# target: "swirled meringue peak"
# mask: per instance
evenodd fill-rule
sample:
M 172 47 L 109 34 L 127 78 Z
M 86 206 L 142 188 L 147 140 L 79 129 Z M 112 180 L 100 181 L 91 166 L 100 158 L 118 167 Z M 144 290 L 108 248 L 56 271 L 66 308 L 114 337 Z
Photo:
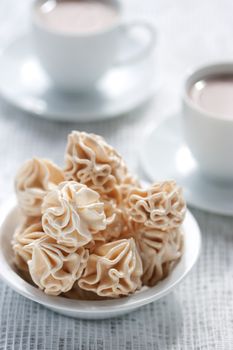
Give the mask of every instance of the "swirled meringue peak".
M 67 180 L 74 180 L 84 184 L 100 193 L 109 193 L 116 189 L 116 185 L 123 182 L 128 173 L 127 168 L 122 158 L 115 149 L 108 145 L 102 137 L 94 134 L 88 134 L 84 132 L 73 131 L 68 137 L 68 142 L 65 157 L 65 162 L 66 164 L 64 172 Z
M 58 295 L 61 293 L 71 290 L 74 284 L 81 276 L 86 265 L 89 254 L 88 250 L 81 247 L 76 250 L 72 251 L 68 248 L 62 245 L 59 245 L 52 237 L 46 237 L 40 240 L 37 240 L 32 243 L 32 258 L 28 263 L 30 275 L 34 283 L 47 294 L 52 295 Z
M 134 292 L 141 287 L 141 277 L 143 272 L 141 259 L 138 253 L 134 239 L 125 239 L 119 240 L 109 243 L 107 243 L 97 247 L 93 254 L 90 254 L 84 274 L 80 279 L 78 283 L 80 288 L 85 290 L 94 292 L 99 296 L 116 298 L 120 296 L 127 295 Z
M 54 190 L 49 192 L 44 198 L 42 206 L 42 223 L 44 231 L 50 236 L 57 240 L 58 243 L 78 248 L 87 244 L 92 240 L 92 235 L 106 228 L 107 221 L 104 211 L 104 204 L 100 201 L 100 197 L 98 193 L 84 185 L 73 181 L 64 181 Z
M 57 186 L 60 182 L 64 181 L 64 176 L 62 170 L 58 167 L 52 162 L 46 159 L 34 158 L 25 162 L 18 172 L 15 179 L 15 187 L 18 200 L 19 206 L 25 215 L 32 216 L 41 216 L 41 208 L 42 200 L 49 190 L 51 190 Z
M 162 182 L 158 182 L 154 184 L 147 190 L 141 189 L 135 189 L 130 192 L 127 204 L 129 208 L 128 212 L 131 219 L 134 221 L 143 225 L 147 228 L 152 228 L 164 231 L 170 230 L 179 227 L 183 222 L 186 210 L 186 204 L 180 187 L 178 187 L 174 181 L 166 181 Z

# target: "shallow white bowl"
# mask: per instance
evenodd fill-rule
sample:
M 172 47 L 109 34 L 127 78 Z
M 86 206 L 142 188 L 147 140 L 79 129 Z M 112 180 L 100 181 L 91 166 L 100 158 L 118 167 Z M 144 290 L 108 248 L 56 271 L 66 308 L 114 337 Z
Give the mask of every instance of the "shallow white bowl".
M 190 212 L 187 213 L 183 226 L 184 232 L 184 252 L 182 257 L 179 262 L 168 277 L 151 288 L 145 287 L 140 291 L 130 296 L 116 300 L 94 301 L 83 301 L 67 299 L 63 297 L 58 297 L 48 296 L 42 291 L 23 280 L 17 273 L 13 263 L 13 252 L 11 246 L 11 242 L 13 233 L 18 221 L 18 212 L 13 198 L 4 207 L 1 211 L 0 246 L 0 276 L 10 287 L 20 294 L 51 309 L 56 312 L 73 317 L 87 319 L 101 319 L 119 316 L 134 310 L 142 306 L 159 299 L 171 291 L 189 272 L 197 260 L 200 251 L 201 239 L 200 231 L 196 221 Z

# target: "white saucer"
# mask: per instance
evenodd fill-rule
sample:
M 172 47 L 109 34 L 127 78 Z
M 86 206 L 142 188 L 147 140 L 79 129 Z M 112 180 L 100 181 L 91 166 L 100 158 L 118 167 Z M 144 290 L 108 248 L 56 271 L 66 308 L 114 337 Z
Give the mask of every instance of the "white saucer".
M 140 159 L 142 167 L 146 174 L 152 181 L 164 179 L 175 179 L 184 189 L 185 197 L 189 205 L 214 213 L 233 216 L 233 185 L 226 185 L 220 184 L 203 177 L 200 173 L 197 165 L 183 139 L 181 121 L 179 115 L 168 118 L 150 132 L 146 137 L 140 152 Z
M 37 288 L 34 287 L 22 279 L 16 272 L 13 262 L 13 252 L 11 246 L 12 236 L 18 220 L 18 213 L 15 204 L 15 200 L 10 200 L 8 204 L 5 204 L 3 209 L 1 209 L 0 226 L 0 276 L 9 286 L 22 295 L 59 313 L 69 316 L 86 319 L 101 319 L 119 316 L 134 310 L 142 306 L 161 298 L 172 290 L 190 271 L 197 260 L 200 251 L 201 239 L 200 231 L 197 223 L 189 211 L 187 214 L 183 225 L 184 233 L 184 252 L 181 259 L 168 277 L 159 283 L 155 287 L 145 288 L 131 296 L 115 300 L 97 301 L 83 301 L 68 299 L 61 297 L 55 297 L 49 296 Z
M 155 63 L 153 57 L 153 53 L 139 62 L 130 65 L 116 66 L 104 77 L 97 87 L 85 94 L 70 94 L 60 92 L 53 87 L 40 66 L 33 52 L 33 47 L 30 36 L 25 35 L 18 38 L 5 49 L 0 57 L 0 92 L 3 97 L 11 103 L 19 108 L 31 113 L 54 120 L 71 121 L 87 121 L 111 118 L 116 117 L 129 111 L 137 107 L 148 100 L 155 92 L 158 86 L 158 80 L 157 76 L 154 72 Z M 135 50 L 135 46 L 140 44 L 132 40 L 131 42 L 132 48 L 128 47 L 128 51 Z

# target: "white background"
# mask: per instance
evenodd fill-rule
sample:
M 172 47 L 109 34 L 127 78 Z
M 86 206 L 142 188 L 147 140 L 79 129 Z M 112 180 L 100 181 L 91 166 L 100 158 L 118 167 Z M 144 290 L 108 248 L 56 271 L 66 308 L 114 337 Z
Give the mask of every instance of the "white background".
M 192 210 L 200 225 L 203 233 L 203 247 L 201 257 L 197 265 L 185 282 L 178 287 L 177 291 L 161 300 L 127 316 L 114 320 L 97 322 L 73 320 L 55 314 L 17 295 L 0 282 L 0 349 L 142 349 L 233 349 L 233 219 L 205 213 L 197 210 Z M 25 159 L 34 155 L 50 157 L 62 165 L 66 136 L 72 129 L 86 130 L 101 134 L 123 154 L 131 169 L 140 173 L 137 156 L 144 133 L 164 117 L 179 110 L 182 85 L 187 70 L 203 63 L 216 60 L 231 60 L 233 56 L 233 2 L 229 0 L 125 0 L 124 4 L 127 18 L 144 14 L 150 17 L 157 26 L 159 39 L 157 50 L 159 60 L 158 68 L 162 78 L 162 86 L 159 92 L 149 104 L 125 116 L 115 120 L 90 124 L 68 123 L 55 123 L 34 118 L 19 111 L 0 100 L 0 204 L 4 206 L 4 201 L 13 191 L 13 181 L 16 170 Z M 11 40 L 25 30 L 28 25 L 28 1 L 0 0 L 0 45 L 1 49 Z

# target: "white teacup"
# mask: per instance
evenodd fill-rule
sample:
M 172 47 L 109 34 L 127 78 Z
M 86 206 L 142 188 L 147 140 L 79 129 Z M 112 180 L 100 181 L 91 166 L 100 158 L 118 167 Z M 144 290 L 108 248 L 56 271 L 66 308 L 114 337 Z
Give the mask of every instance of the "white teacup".
M 39 0 L 34 2 L 32 10 L 32 27 L 36 53 L 42 66 L 55 85 L 61 89 L 70 90 L 86 90 L 91 87 L 114 65 L 129 63 L 134 60 L 138 60 L 147 55 L 155 46 L 156 32 L 153 24 L 144 19 L 136 19 L 127 23 L 123 20 L 122 7 L 119 1 L 115 0 L 108 0 L 107 3 L 113 5 L 117 12 L 117 18 L 107 26 L 99 30 L 90 32 L 70 33 L 55 30 L 48 26 L 39 18 L 38 13 L 41 6 L 45 5 L 48 7 L 57 3 L 53 0 Z M 123 55 L 123 47 L 128 34 L 134 28 L 141 28 L 148 32 L 149 37 L 147 43 L 140 48 L 135 54 L 130 55 Z
M 232 158 L 233 154 L 233 118 L 228 118 L 218 113 L 211 113 L 198 106 L 192 99 L 190 96 L 190 88 L 198 81 L 207 77 L 225 75 L 233 76 L 233 63 L 219 63 L 205 66 L 204 66 L 189 75 L 185 83 L 183 94 L 183 115 L 184 137 L 191 151 L 199 166 L 201 172 L 209 178 L 223 182 L 229 181 L 233 181 L 233 162 Z

